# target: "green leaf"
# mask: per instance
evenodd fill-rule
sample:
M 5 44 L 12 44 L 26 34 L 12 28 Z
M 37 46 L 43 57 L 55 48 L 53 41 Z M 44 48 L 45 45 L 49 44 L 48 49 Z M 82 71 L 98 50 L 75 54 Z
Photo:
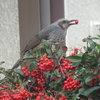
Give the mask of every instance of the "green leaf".
M 36 59 L 41 58 L 42 55 L 41 50 L 42 49 L 39 49 L 37 50 L 36 51 L 35 57 L 38 58 Z
M 31 72 L 35 67 L 36 65 L 36 61 L 31 61 L 33 62 L 30 62 L 29 68 Z
M 86 64 L 85 69 L 85 73 L 89 74 L 90 72 L 90 66 L 87 66 Z
M 61 77 L 61 74 L 59 74 L 58 70 L 55 70 L 52 75 L 54 76 Z
M 74 62 L 81 62 L 82 60 L 82 55 L 72 55 L 74 56 L 69 56 L 68 59 Z
M 74 95 L 72 99 L 73 100 L 77 100 L 79 95 L 81 94 L 78 93 Z
M 53 44 L 51 48 L 53 52 L 54 51 L 56 50 L 56 46 L 54 45 Z
M 96 45 L 94 41 L 90 39 L 87 40 L 87 41 L 93 49 L 94 48 L 95 48 Z
M 58 70 L 53 71 L 55 72 L 50 73 L 50 71 L 44 72 L 45 75 L 56 76 L 57 77 L 61 77 L 61 74 L 59 74 Z
M 100 44 L 96 44 L 96 46 L 100 51 Z
M 62 82 L 62 78 L 58 78 L 55 82 L 57 84 Z
M 87 54 L 85 52 L 82 57 L 82 62 L 85 63 L 86 63 L 87 59 Z
M 18 82 L 20 85 L 20 87 L 23 83 L 22 79 L 20 78 L 19 77 Z
M 81 40 L 84 42 L 86 42 L 87 38 L 85 38 Z
M 50 49 L 46 49 L 46 52 L 50 55 L 52 55 L 52 53 Z
M 83 46 L 84 51 L 86 52 L 88 48 L 85 46 Z
M 80 88 L 79 91 L 80 94 L 83 95 L 84 95 L 85 88 Z
M 55 82 L 52 82 L 49 84 L 50 88 L 53 88 L 55 84 Z
M 44 46 L 45 47 L 49 47 L 51 43 L 51 42 L 48 41 L 48 43 L 46 40 L 42 39 L 42 43 Z
M 97 35 L 98 38 L 100 38 L 100 35 Z
M 76 73 L 78 76 L 83 74 L 85 71 L 84 67 L 83 69 L 82 67 L 81 69 L 76 71 Z
M 57 80 L 50 83 L 49 85 L 52 90 L 52 88 L 55 89 L 60 89 L 58 88 L 62 81 L 62 78 L 60 78 L 58 79 Z
M 62 57 L 63 56 L 63 52 L 60 48 L 59 50 L 57 50 L 56 54 L 58 57 Z
M 2 73 L 5 72 L 5 68 L 1 67 L 0 66 L 0 70 L 4 72 L 0 72 Z
M 79 62 L 76 62 L 72 63 L 72 66 L 78 66 L 79 64 Z
M 1 60 L 0 65 L 1 65 L 6 62 L 2 61 Z
M 98 75 L 92 75 L 88 76 L 85 80 L 85 83 L 88 84 L 91 80 L 97 76 Z
M 95 40 L 96 38 L 96 40 L 100 38 L 95 37 L 91 37 L 92 40 Z
M 29 54 L 25 54 L 22 59 L 23 60 L 29 59 L 33 59 L 33 56 Z
M 61 94 L 65 94 L 74 93 L 76 91 L 71 91 L 65 90 L 58 93 Z
M 16 73 L 21 74 L 19 75 L 24 75 L 21 69 L 19 69 L 15 68 L 14 71 Z
M 6 78 L 13 80 L 14 78 L 12 76 L 5 72 L 6 73 L 2 73 L 4 74 Z
M 76 80 L 83 81 L 84 79 L 80 77 L 81 78 L 75 78 Z
M 50 71 L 44 72 L 45 75 L 48 75 L 53 76 L 51 72 L 50 74 Z
M 98 68 L 94 68 L 93 74 L 97 74 L 99 69 Z
M 16 75 L 14 78 L 14 82 L 15 84 L 18 80 L 18 77 Z
M 89 96 L 89 94 L 90 94 L 96 90 L 100 89 L 100 86 L 95 86 L 93 87 L 92 87 L 88 89 L 86 89 L 86 91 L 84 93 L 85 96 Z

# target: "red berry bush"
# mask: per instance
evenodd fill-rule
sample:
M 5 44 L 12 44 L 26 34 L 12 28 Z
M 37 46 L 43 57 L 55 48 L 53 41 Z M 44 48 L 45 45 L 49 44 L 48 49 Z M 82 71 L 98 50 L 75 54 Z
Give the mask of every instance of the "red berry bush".
M 26 55 L 22 58 L 22 62 L 21 67 L 22 68 L 10 69 L 7 70 L 1 67 L 0 68 L 0 73 L 6 76 L 2 79 L 0 81 L 0 100 L 100 100 L 100 45 L 93 40 L 96 39 L 100 39 L 100 38 L 99 34 L 97 37 L 93 37 L 89 36 L 87 38 L 83 39 L 83 42 L 86 42 L 86 46 L 84 48 L 84 54 L 81 49 L 75 48 L 74 48 L 72 53 L 67 57 L 63 56 L 65 55 L 63 51 L 59 48 L 58 49 L 57 43 L 52 44 L 51 42 L 45 42 L 45 40 L 42 41 L 44 48 L 41 48 L 32 54 L 33 55 L 28 54 L 24 54 Z M 3 63 L 2 61 L 1 64 Z

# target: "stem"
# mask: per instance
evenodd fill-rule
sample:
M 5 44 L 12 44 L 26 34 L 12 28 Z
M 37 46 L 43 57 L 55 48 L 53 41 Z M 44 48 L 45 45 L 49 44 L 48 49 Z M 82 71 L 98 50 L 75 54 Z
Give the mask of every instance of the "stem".
M 64 80 L 65 78 L 65 76 L 63 71 L 59 60 L 57 60 L 61 71 L 61 75 Z

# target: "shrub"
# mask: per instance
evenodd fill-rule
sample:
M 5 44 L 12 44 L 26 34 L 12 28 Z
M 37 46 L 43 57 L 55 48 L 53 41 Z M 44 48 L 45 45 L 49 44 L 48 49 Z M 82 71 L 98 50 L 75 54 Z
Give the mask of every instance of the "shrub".
M 23 63 L 21 64 L 22 68 L 9 69 L 7 70 L 1 67 L 0 68 L 0 72 L 5 75 L 5 78 L 0 81 L 0 99 L 3 100 L 100 100 L 100 50 L 100 45 L 93 40 L 98 39 L 100 39 L 100 38 L 99 34 L 97 37 L 93 37 L 89 36 L 88 37 L 83 39 L 83 42 L 86 42 L 86 46 L 84 48 L 84 53 L 79 49 L 78 48 L 74 48 L 73 52 L 70 56 L 66 57 L 63 55 L 65 55 L 63 51 L 59 48 L 57 47 L 58 43 L 55 43 L 47 42 L 44 40 L 42 41 L 44 48 L 41 48 L 31 55 L 27 54 L 22 58 Z

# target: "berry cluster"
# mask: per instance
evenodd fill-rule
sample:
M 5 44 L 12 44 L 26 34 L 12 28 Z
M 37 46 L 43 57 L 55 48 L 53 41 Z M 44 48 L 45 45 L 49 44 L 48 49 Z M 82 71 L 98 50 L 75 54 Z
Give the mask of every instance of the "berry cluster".
M 68 100 L 64 94 L 63 93 L 59 100 Z
M 78 48 L 74 48 L 74 52 L 70 54 L 70 56 L 78 54 L 78 50 L 80 50 Z
M 28 68 L 28 65 L 25 65 L 25 66 L 20 69 L 22 69 L 25 76 L 29 76 L 29 75 L 33 77 L 34 77 L 38 84 L 45 84 L 45 75 L 42 73 L 44 72 L 39 69 L 35 69 L 30 72 Z
M 27 100 L 27 98 L 32 97 L 33 95 L 29 92 L 23 89 L 17 90 L 17 93 L 15 93 L 16 91 L 13 92 L 13 93 L 8 93 L 8 92 L 6 92 L 5 90 L 2 90 L 0 92 L 1 95 L 0 95 L 0 100 Z M 12 92 L 12 91 L 11 92 Z
M 40 70 L 45 71 L 49 71 L 53 69 L 54 67 L 54 60 L 48 59 L 47 55 L 43 55 L 45 56 L 41 56 L 43 57 L 41 58 L 39 63 L 36 65 L 40 66 Z
M 69 71 L 73 70 L 77 67 L 71 65 L 69 65 L 73 63 L 73 62 L 65 58 L 62 58 L 60 61 L 62 70 L 65 76 L 66 77 L 74 75 L 74 73 L 70 73 Z M 59 74 L 61 74 L 61 70 L 59 66 L 60 65 L 56 65 L 56 69 L 58 70 Z M 73 71 L 73 72 L 74 72 L 75 71 Z M 67 72 L 68 72 L 68 73 L 67 74 Z
M 31 73 L 31 76 L 35 78 L 35 79 L 39 78 L 43 78 L 43 76 L 44 76 L 42 71 L 38 69 L 34 69 Z
M 64 85 L 62 89 L 63 90 L 70 90 L 71 91 L 77 89 L 75 88 L 80 88 L 81 86 L 79 81 L 74 79 L 75 78 L 69 77 L 64 81 Z
M 31 76 L 35 78 L 37 84 L 34 86 L 34 89 L 40 91 L 44 90 L 45 88 L 43 85 L 43 83 L 44 85 L 46 81 L 45 76 L 41 70 L 34 69 L 31 73 Z M 42 85 L 41 85 L 41 84 L 42 84 Z
M 62 94 L 61 97 L 57 98 L 59 99 L 54 99 L 51 95 L 50 97 L 47 95 L 43 93 L 39 93 L 35 100 L 68 100 L 65 95 Z
M 43 93 L 39 93 L 35 100 L 56 100 L 54 99 L 53 98 L 48 96 Z
M 67 69 L 65 70 L 67 71 L 75 69 L 75 66 L 74 68 L 71 64 L 70 66 L 69 63 L 73 63 L 73 62 L 68 60 L 64 58 L 61 59 L 62 67 L 63 69 Z
M 46 87 L 42 85 L 38 84 L 37 84 L 35 85 L 34 86 L 34 90 L 38 91 L 42 91 L 46 89 Z
M 91 75 L 97 75 L 99 75 L 97 77 L 93 78 L 89 83 L 89 86 L 94 86 L 96 82 L 97 84 L 100 80 L 100 75 L 97 74 L 99 74 L 100 73 L 100 69 L 98 69 L 97 73 Z M 90 69 L 91 72 L 95 71 L 93 70 L 95 69 Z M 99 85 L 99 84 L 98 83 L 98 85 Z
M 22 69 L 25 76 L 29 76 L 30 74 L 30 72 L 28 68 L 28 64 L 25 65 L 25 66 L 20 69 Z
M 0 100 L 28 100 L 26 99 L 35 100 L 68 100 L 65 95 L 60 95 L 58 94 L 55 98 L 55 96 L 48 93 L 47 94 L 43 91 L 47 91 L 50 88 L 46 81 L 48 80 L 48 78 L 44 73 L 44 72 L 49 71 L 52 73 L 54 70 L 58 70 L 59 75 L 60 74 L 64 73 L 65 77 L 66 80 L 64 81 L 63 86 L 61 90 L 67 90 L 72 91 L 76 89 L 76 88 L 80 88 L 81 86 L 79 81 L 74 79 L 72 76 L 75 74 L 75 68 L 77 68 L 71 65 L 73 62 L 65 58 L 62 58 L 60 61 L 60 65 L 55 65 L 57 64 L 53 61 L 55 60 L 49 59 L 47 55 L 43 55 L 38 64 L 36 66 L 38 65 L 37 69 L 34 69 L 30 71 L 30 69 L 27 64 L 23 67 L 21 69 L 26 79 L 34 79 L 34 84 L 31 85 L 32 88 L 34 92 L 34 94 L 31 94 L 31 90 L 29 93 L 28 91 L 23 89 L 18 89 L 22 87 L 18 85 L 20 84 L 15 83 L 16 89 L 14 90 L 13 88 L 13 91 L 7 92 L 8 91 L 4 91 L 9 89 L 9 87 L 5 85 L 2 86 L 2 89 L 5 89 L 0 92 L 1 96 L 0 94 Z M 53 82 L 58 79 L 62 77 L 55 77 L 54 75 L 52 82 Z M 78 49 L 75 49 L 74 51 L 74 55 L 78 53 Z M 100 76 L 97 77 L 100 79 Z M 11 75 L 14 76 L 14 75 L 15 74 Z M 26 85 L 27 87 L 29 86 L 27 85 Z M 58 91 L 57 91 L 58 93 L 60 92 Z M 1 99 L 4 98 L 6 99 Z M 91 84 L 93 84 L 92 82 Z M 74 71 L 71 71 L 72 70 Z M 48 94 L 50 95 L 47 95 Z M 35 99 L 32 99 L 33 98 Z

